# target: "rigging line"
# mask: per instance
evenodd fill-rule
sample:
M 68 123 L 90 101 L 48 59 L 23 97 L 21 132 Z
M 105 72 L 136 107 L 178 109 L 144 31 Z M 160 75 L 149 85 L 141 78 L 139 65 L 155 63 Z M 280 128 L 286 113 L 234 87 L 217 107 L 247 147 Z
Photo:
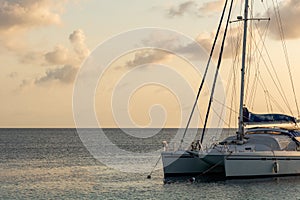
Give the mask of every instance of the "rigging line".
M 221 114 L 218 114 L 216 113 L 219 118 L 218 124 L 217 127 L 220 127 L 221 120 L 225 123 L 226 123 L 222 117 L 220 116 L 223 114 L 224 110 L 224 106 L 223 105 L 220 113 Z M 214 108 L 212 108 L 214 112 L 216 112 Z
M 233 67 L 236 65 L 232 65 L 232 67 L 229 73 L 230 74 L 228 78 L 229 81 L 227 85 L 226 91 L 229 91 L 229 89 L 231 85 L 231 82 L 233 86 L 231 88 L 233 89 L 234 88 L 235 80 L 235 76 L 234 72 L 235 68 Z M 234 44 L 233 39 L 230 40 L 231 44 L 230 43 L 231 47 L 230 49 L 232 50 L 231 54 L 234 55 L 234 47 L 233 49 Z M 231 111 L 229 114 L 230 117 L 228 118 L 230 119 L 231 115 Z M 231 26 L 230 28 L 230 32 L 232 32 Z M 231 94 L 235 93 L 233 92 L 235 91 L 231 91 Z M 232 104 L 232 100 L 231 98 L 231 102 Z M 230 120 L 229 120 L 229 124 L 230 124 Z M 233 79 L 232 77 L 233 75 Z
M 265 45 L 265 41 L 263 44 L 264 44 L 264 49 L 272 68 L 273 73 L 274 71 L 275 76 L 280 88 L 280 91 L 276 83 L 273 81 L 275 86 L 276 86 L 276 87 L 284 102 L 289 110 L 289 111 L 293 116 L 291 108 L 289 104 L 286 96 L 285 91 L 282 86 L 281 82 L 275 69 L 275 67 L 273 63 L 269 53 Z M 273 77 L 270 72 L 269 69 L 266 64 L 265 60 L 263 60 L 265 65 L 266 65 L 267 69 L 268 70 L 271 77 L 273 79 Z
M 267 70 L 276 88 L 284 102 L 288 109 L 293 116 L 291 108 L 288 102 L 286 95 L 284 91 L 281 83 L 279 79 L 278 75 L 272 62 L 269 54 L 265 46 L 265 42 L 264 44 L 264 48 L 268 57 L 269 60 L 274 73 L 277 80 L 275 80 L 277 81 L 274 80 L 274 77 L 273 77 L 271 72 L 263 56 L 261 51 L 260 50 L 258 51 Z M 258 45 L 255 42 L 253 43 L 256 45 Z M 278 84 L 275 82 L 278 81 Z M 277 85 L 279 84 L 279 86 Z
M 227 82 L 226 87 L 226 91 L 229 91 L 230 85 L 231 87 L 231 83 L 234 85 L 236 76 L 235 71 L 235 65 L 231 65 L 233 66 L 229 72 L 228 78 L 229 82 Z M 231 47 L 235 46 L 234 45 L 234 44 L 232 37 L 229 41 L 231 42 Z M 234 48 L 230 48 L 232 52 L 231 52 L 233 56 L 234 54 Z M 236 52 L 234 59 L 236 59 L 238 56 Z M 230 32 L 232 32 L 231 27 L 230 25 L 229 33 Z M 233 75 L 233 79 L 232 77 Z
M 268 102 L 267 97 L 267 90 L 264 90 L 264 95 L 267 109 L 267 112 L 270 113 Z
M 215 48 L 219 33 L 220 33 L 221 27 L 226 10 L 228 0 L 226 0 L 224 6 L 220 19 L 216 34 L 214 40 L 210 53 L 210 54 L 206 67 L 204 74 L 202 78 L 195 101 L 191 112 L 187 123 L 182 137 L 181 142 L 179 146 L 181 147 L 184 138 L 187 132 L 187 130 L 190 124 L 195 108 L 196 108 L 199 97 L 204 84 L 204 83 L 208 70 L 213 54 Z
M 233 77 L 232 82 L 233 82 L 231 102 L 231 106 L 232 108 L 232 104 L 235 103 L 234 105 L 238 105 L 236 102 L 236 97 L 235 99 L 237 92 L 237 73 L 236 75 L 238 66 L 240 66 L 240 58 L 239 54 L 241 50 L 241 37 L 243 29 L 242 26 L 238 26 L 237 31 L 238 29 L 235 39 L 235 46 L 233 43 L 232 46 L 234 47 L 235 51 L 234 57 L 232 61 L 232 65 Z M 230 116 L 231 118 L 231 113 Z M 238 117 L 237 115 L 236 118 Z
M 255 73 L 255 80 L 256 82 L 261 81 L 260 83 L 263 89 L 264 90 L 268 90 L 266 84 L 265 85 L 264 81 L 260 75 L 259 65 L 260 61 L 263 58 L 261 53 L 260 56 L 256 66 Z M 260 42 L 262 42 L 262 47 L 265 47 L 265 42 L 267 34 L 267 30 L 268 30 L 269 23 L 268 23 L 265 30 L 263 31 L 266 33 L 262 34 L 258 31 L 259 34 L 261 39 Z M 257 26 L 256 24 L 256 28 L 258 29 Z M 261 36 L 264 35 L 264 38 Z M 272 62 L 271 60 L 270 58 L 270 62 Z M 259 79 L 260 78 L 262 79 Z
M 249 109 L 250 107 L 252 111 L 253 107 L 253 106 L 255 98 L 254 99 L 257 89 L 257 76 L 258 78 L 257 74 L 259 73 L 259 64 L 258 66 L 259 60 L 256 64 L 254 78 L 253 84 L 252 82 L 251 92 L 249 96 Z M 257 49 L 258 49 L 257 47 L 255 53 L 257 53 Z
M 231 44 L 233 48 L 231 49 L 235 49 L 235 53 L 233 58 L 232 60 L 233 72 L 234 80 L 237 80 L 235 79 L 236 75 L 235 67 L 238 65 L 239 65 L 239 60 L 240 56 L 239 58 L 240 46 L 241 46 L 240 43 L 240 38 L 233 38 L 231 41 L 233 43 Z M 238 31 L 239 33 L 241 32 L 241 28 L 239 27 Z M 235 39 L 235 44 L 234 46 L 234 42 L 233 40 Z M 238 37 L 241 34 L 237 34 Z M 235 81 L 234 82 L 235 84 Z
M 235 77 L 235 72 L 234 74 L 235 70 L 234 66 L 235 66 L 234 64 L 233 67 L 231 69 L 229 73 L 230 75 L 229 74 L 228 80 L 230 80 L 227 85 L 226 90 L 227 91 L 229 91 L 230 87 L 233 89 L 231 91 L 231 105 L 232 107 L 233 95 L 234 93 L 235 95 L 235 89 L 234 87 L 236 78 Z M 227 98 L 228 94 L 227 92 L 226 96 Z M 231 111 L 230 113 L 230 118 L 231 116 Z M 231 83 L 232 83 L 232 87 L 231 87 Z M 233 79 L 232 77 L 233 75 Z
M 284 113 L 284 110 L 272 95 L 268 94 L 270 95 L 270 100 L 272 100 L 272 101 L 276 107 L 280 110 L 280 112 Z
M 259 64 L 257 62 L 256 66 L 254 80 L 251 92 L 252 99 L 249 100 L 251 100 L 249 104 L 249 109 L 250 107 L 252 111 L 253 110 L 254 102 L 255 98 L 254 98 L 256 95 L 258 86 L 257 82 L 258 84 L 260 72 L 259 68 Z M 264 89 L 267 87 L 261 87 Z
M 234 78 L 232 78 L 233 74 L 233 72 L 232 74 L 230 69 L 228 80 L 231 80 L 227 83 L 226 90 L 226 95 L 224 100 L 226 101 L 226 97 L 228 96 L 228 92 L 231 85 L 231 82 L 234 82 Z M 221 111 L 221 115 L 222 114 L 224 110 L 224 106 L 223 106 Z M 220 127 L 220 121 L 219 119 L 218 126 L 216 127 Z M 233 70 L 232 67 L 231 69 Z
M 280 37 L 283 47 L 284 50 L 284 44 L 282 36 L 282 31 L 283 31 L 280 26 L 280 22 L 279 9 L 278 11 L 276 10 L 280 8 L 278 7 L 276 7 L 274 1 L 275 0 L 272 0 L 274 12 L 275 13 L 275 17 L 278 27 Z M 270 55 L 269 57 L 268 51 L 266 51 L 269 58 L 269 60 L 271 60 Z M 284 91 L 281 85 L 280 84 L 281 89 L 283 92 L 284 94 Z M 291 111 L 290 111 L 292 115 L 293 115 Z M 276 69 L 273 69 L 273 70 L 274 71 Z M 277 76 L 276 72 L 275 75 Z M 273 66 L 271 67 L 275 68 Z M 273 64 L 272 62 L 271 64 Z M 285 54 L 285 51 L 284 52 Z
M 230 128 L 230 124 L 228 123 L 222 118 L 221 115 L 218 114 L 218 112 L 214 108 L 212 108 L 213 112 L 217 115 L 218 118 L 219 118 L 219 123 L 220 123 L 220 121 L 223 121 L 224 124 L 229 128 Z M 219 125 L 219 124 L 218 124 Z M 218 127 L 219 127 L 219 126 Z
M 300 116 L 299 109 L 296 95 L 295 88 L 293 80 L 293 77 L 291 72 L 291 68 L 289 60 L 288 52 L 287 47 L 285 40 L 284 30 L 283 29 L 281 17 L 279 9 L 279 5 L 277 0 L 276 1 L 277 5 L 278 19 L 279 24 L 278 25 L 280 29 L 280 31 L 281 41 L 283 46 L 285 57 L 286 62 L 288 69 L 289 74 L 292 87 L 294 98 L 295 103 L 297 110 L 297 114 L 299 118 Z
M 265 10 L 265 12 L 269 13 L 269 9 L 267 8 L 271 8 L 270 7 L 268 3 L 268 1 L 264 1 L 265 3 L 266 4 L 262 3 Z
M 257 80 L 257 68 L 258 68 L 257 66 L 255 73 L 254 78 L 251 89 L 249 96 L 249 108 L 250 108 L 252 109 L 254 101 L 255 93 L 256 95 Z
M 249 97 L 249 108 L 253 109 L 254 99 L 256 98 L 254 98 L 256 93 L 257 87 L 257 76 L 258 78 L 257 74 L 259 73 L 259 69 L 258 65 L 259 66 L 257 62 L 256 64 L 254 76 L 254 79 L 251 87 L 251 91 Z
M 272 69 L 275 75 L 281 90 L 281 92 L 280 92 L 279 88 L 277 88 L 278 92 L 280 93 L 282 92 L 284 94 L 280 96 L 283 98 L 283 99 L 290 112 L 292 113 L 292 111 L 291 110 L 286 96 L 281 83 L 274 66 L 271 58 L 270 57 L 269 53 L 265 45 L 266 33 L 268 29 L 268 28 L 265 29 L 265 34 L 262 34 L 260 33 L 262 32 L 258 31 L 260 38 L 264 38 L 263 37 L 262 35 L 265 35 L 264 39 L 261 39 L 264 48 L 269 60 L 272 67 Z M 276 83 L 274 81 L 273 79 L 273 81 L 276 87 L 278 87 Z M 261 58 L 262 58 L 262 54 L 261 52 L 263 51 L 258 52 L 261 54 Z M 269 22 L 268 22 L 266 27 L 267 27 L 269 26 Z M 256 29 L 259 30 L 259 29 L 256 24 Z M 267 66 L 265 60 L 263 60 L 266 66 Z M 268 70 L 271 77 L 272 77 L 270 72 L 268 68 Z
M 272 102 L 276 105 L 274 106 L 278 106 L 277 107 L 280 111 L 280 112 L 284 113 L 284 110 L 280 105 L 270 93 L 269 94 L 270 100 L 272 100 Z M 258 77 L 259 75 L 258 79 L 258 83 L 262 86 L 262 88 L 267 90 L 266 87 L 267 89 L 266 85 L 263 80 L 261 76 L 259 74 Z
M 242 47 L 241 43 L 242 39 L 241 41 L 242 30 L 243 30 L 241 25 L 239 28 L 239 30 L 240 34 L 238 34 L 239 38 L 237 38 L 236 47 L 236 52 L 235 57 L 233 61 L 233 66 L 234 70 L 233 75 L 234 73 L 234 81 L 233 79 L 234 84 L 233 89 L 234 95 L 236 95 L 238 94 L 237 90 L 238 86 L 237 88 L 238 83 L 237 78 L 238 77 L 237 72 L 238 71 L 237 68 L 241 65 L 240 62 L 241 62 L 239 54 L 241 50 L 241 45 Z M 235 104 L 238 107 L 237 99 L 239 98 L 234 98 Z M 235 117 L 238 118 L 238 116 Z
M 235 108 L 236 110 L 238 106 L 237 99 L 238 99 L 237 96 L 238 92 L 237 91 L 237 73 L 236 75 L 238 66 L 239 65 L 241 64 L 238 62 L 237 61 L 237 65 L 233 65 L 233 69 L 234 73 L 233 71 L 234 76 L 233 83 L 234 84 L 232 88 L 231 106 L 232 108 L 234 104 L 236 106 Z M 236 112 L 235 115 L 235 119 L 237 119 L 238 117 L 238 112 Z M 237 51 L 236 55 L 239 61 L 240 56 L 239 58 L 238 53 Z M 235 120 L 234 121 L 237 126 L 237 121 Z
M 263 61 L 270 76 L 276 88 L 288 109 L 292 116 L 293 114 L 291 108 L 287 99 L 287 97 L 284 91 L 280 80 L 272 62 L 271 63 L 271 68 L 272 66 L 273 71 L 275 74 L 276 80 L 277 78 L 278 85 L 276 83 L 271 73 L 271 72 L 264 59 L 263 60 Z M 266 51 L 267 55 L 270 60 L 271 61 L 271 57 L 270 59 L 269 54 L 267 50 Z M 277 86 L 279 85 L 279 87 Z
M 231 109 L 230 110 L 229 115 L 228 119 L 229 117 L 228 121 L 229 119 L 228 123 L 231 124 L 231 119 L 234 114 L 233 113 Z M 234 101 L 235 93 L 232 92 L 231 101 L 230 107 L 231 106 L 232 107 L 234 103 L 235 106 Z M 235 118 L 239 117 L 237 115 L 239 114 L 235 113 Z M 235 120 L 234 120 L 235 122 L 237 121 Z
M 258 84 L 255 84 L 253 92 L 253 96 L 255 97 L 257 93 L 258 88 Z M 254 110 L 254 106 L 256 98 L 252 98 L 252 101 L 251 110 Z M 256 81 L 257 83 L 257 80 Z
M 269 102 L 270 100 L 270 95 L 267 88 L 265 83 L 261 76 L 260 77 L 260 72 L 258 71 L 256 75 L 256 79 L 257 81 L 261 86 L 265 93 L 266 92 L 267 92 L 269 96 Z M 270 104 L 271 106 L 271 103 Z
M 241 41 L 239 37 L 237 37 L 243 34 L 237 34 L 241 32 L 242 32 L 241 28 L 239 25 L 236 29 L 236 30 L 232 28 L 232 26 L 231 25 L 229 31 L 231 36 L 229 41 L 230 41 L 231 48 L 232 52 L 233 59 L 232 60 L 232 67 L 230 72 L 228 73 L 231 75 L 233 75 L 233 78 L 228 78 L 229 82 L 230 83 L 226 85 L 229 87 L 232 80 L 231 102 L 231 108 L 233 105 L 237 105 L 235 101 L 236 89 L 236 84 L 237 80 L 236 77 L 237 77 L 236 73 L 236 69 L 239 64 L 239 53 L 241 45 L 240 44 Z M 229 125 L 231 122 L 232 113 L 230 111 L 229 116 Z M 227 90 L 228 92 L 228 87 Z M 233 34 L 234 33 L 236 34 Z M 237 119 L 237 116 L 236 117 Z
M 255 94 L 255 90 L 257 82 L 257 74 L 259 69 L 259 65 L 261 58 L 261 56 L 259 56 L 259 57 L 256 64 L 254 77 L 254 81 L 252 82 L 251 91 L 249 95 L 248 96 L 249 98 L 247 99 L 249 103 L 249 105 L 250 107 L 252 102 L 252 106 L 253 106 Z M 266 27 L 263 32 L 265 33 L 263 34 L 259 34 L 260 38 L 260 40 L 258 44 L 257 44 L 255 49 L 253 55 L 258 54 L 258 52 L 257 54 L 259 48 L 257 47 L 261 45 L 262 45 L 263 48 L 263 44 L 266 39 L 266 33 L 268 28 L 267 27 L 269 23 L 268 23 Z M 252 31 L 251 34 L 252 38 L 253 37 L 252 35 Z M 263 35 L 264 37 L 261 36 Z
M 291 73 L 290 70 L 287 54 L 287 49 L 285 43 L 281 20 L 279 9 L 279 8 L 280 7 L 275 5 L 274 0 L 272 1 L 275 15 L 275 17 L 278 27 L 279 33 L 283 48 L 285 56 L 286 63 L 288 67 L 290 79 L 292 83 L 292 87 L 294 95 L 294 97 L 297 109 L 298 115 L 299 116 L 298 106 L 297 101 L 295 97 L 296 95 L 295 96 L 294 86 Z M 293 115 L 292 112 L 291 114 Z M 278 5 L 278 1 L 277 4 Z
M 232 69 L 230 70 L 228 78 L 229 82 L 228 81 L 226 85 L 226 89 L 225 91 L 227 92 L 225 97 L 224 100 L 225 102 L 226 100 L 226 98 L 228 94 L 229 89 L 231 85 L 231 83 L 232 81 L 234 85 L 235 76 L 233 79 L 232 76 L 234 76 L 234 72 L 233 74 L 232 71 L 235 72 L 234 68 L 230 68 Z M 220 114 L 219 116 L 219 121 L 217 127 L 220 127 L 221 119 Z M 224 110 L 224 106 L 222 106 L 221 113 L 222 116 Z M 229 30 L 230 32 L 231 30 L 231 25 Z M 233 51 L 233 47 L 232 50 Z M 233 52 L 231 53 L 233 54 Z
M 248 69 L 244 72 L 247 74 L 246 78 L 246 82 L 245 86 L 246 85 L 245 99 L 246 101 L 244 102 L 247 102 L 251 96 L 249 98 L 249 88 L 251 72 L 251 68 L 249 67 L 246 68 Z M 255 55 L 255 53 L 257 48 L 256 46 L 253 52 L 252 47 L 252 43 L 251 41 L 247 51 L 249 56 L 248 57 L 248 61 L 247 66 L 251 66 L 251 63 L 255 63 L 254 62 L 252 58 L 253 56 L 251 55 Z M 252 23 L 254 22 L 250 21 L 251 22 L 250 25 L 251 28 L 249 29 L 249 33 L 252 37 L 253 39 L 253 34 L 252 29 L 253 25 Z
M 248 102 L 250 107 L 251 101 L 253 104 L 254 100 L 254 95 L 255 93 L 253 92 L 255 88 L 255 82 L 252 83 L 251 92 L 250 96 L 248 92 L 249 91 L 249 87 L 251 74 L 252 71 L 250 70 L 253 69 L 248 67 L 247 69 L 248 77 L 247 75 L 246 86 L 246 92 L 245 96 L 246 102 Z M 259 48 L 257 47 L 261 45 L 259 44 L 266 39 L 266 35 L 265 34 L 263 38 L 260 34 L 260 40 L 259 42 L 254 49 L 251 54 L 252 55 L 249 60 L 248 59 L 248 66 L 250 66 L 251 61 L 250 59 L 256 58 L 255 57 L 255 53 L 256 55 Z M 253 22 L 251 20 L 250 25 L 252 27 L 249 32 L 250 32 L 252 39 L 252 40 L 257 41 L 254 39 L 253 32 L 253 28 L 254 24 L 255 26 L 258 31 L 257 25 Z M 252 41 L 250 44 L 250 47 L 248 51 L 251 51 L 253 47 L 252 46 Z M 253 17 L 253 12 L 250 12 L 252 19 Z M 254 1 L 252 0 L 251 3 L 252 7 L 254 2 Z M 266 33 L 267 28 L 265 28 L 264 32 Z M 257 73 L 257 66 L 255 70 Z M 249 10 L 252 10 L 250 6 Z M 259 61 L 256 62 L 259 63 Z
M 207 124 L 208 119 L 211 105 L 212 103 L 215 87 L 218 75 L 218 74 L 220 67 L 222 59 L 223 52 L 225 44 L 225 41 L 227 33 L 228 27 L 230 20 L 232 10 L 233 0 L 231 0 L 230 7 L 228 12 L 228 16 L 224 33 L 222 41 L 222 43 L 220 51 L 218 60 L 217 69 L 216 69 L 214 78 L 213 85 L 209 102 L 206 115 L 203 129 L 201 137 L 200 144 L 204 143 L 203 142 L 204 135 Z
M 270 98 L 270 94 L 268 90 L 267 89 L 267 94 L 270 108 L 271 112 L 273 112 L 272 102 L 271 102 Z
M 230 110 L 228 118 L 228 123 L 231 124 L 232 111 Z M 231 101 L 229 102 L 231 102 L 230 105 L 231 107 L 233 103 L 232 99 L 233 101 L 233 90 L 232 92 L 231 95 L 232 93 L 231 97 Z
M 255 102 L 256 98 L 254 98 L 256 95 L 258 88 L 258 83 L 257 85 L 258 80 L 257 75 L 257 70 L 256 72 L 256 76 L 254 80 L 253 86 L 251 92 L 252 99 L 251 97 L 249 104 L 249 109 L 253 110 L 254 108 L 253 109 Z
M 213 101 L 222 105 L 233 112 L 237 114 L 240 113 L 234 109 L 233 108 L 228 106 L 215 98 L 213 98 Z

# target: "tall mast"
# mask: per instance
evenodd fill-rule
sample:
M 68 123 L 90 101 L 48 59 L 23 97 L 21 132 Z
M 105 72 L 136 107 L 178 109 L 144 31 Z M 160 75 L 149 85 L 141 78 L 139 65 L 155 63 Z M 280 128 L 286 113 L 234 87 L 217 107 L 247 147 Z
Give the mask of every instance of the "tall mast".
M 247 40 L 247 35 L 248 17 L 248 0 L 245 0 L 244 20 L 244 28 L 242 54 L 242 58 L 241 77 L 241 81 L 240 100 L 240 105 L 239 116 L 238 139 L 241 140 L 243 139 L 244 135 L 244 130 L 243 115 L 244 97 L 244 82 L 245 68 L 246 58 Z

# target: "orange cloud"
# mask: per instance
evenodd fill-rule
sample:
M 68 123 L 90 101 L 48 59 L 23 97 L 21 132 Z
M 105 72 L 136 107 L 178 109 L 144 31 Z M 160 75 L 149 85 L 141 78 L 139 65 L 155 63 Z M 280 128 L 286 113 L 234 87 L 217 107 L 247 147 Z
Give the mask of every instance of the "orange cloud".
M 183 3 L 182 3 L 177 6 L 171 7 L 168 11 L 168 16 L 172 17 L 176 16 L 180 16 L 185 15 L 183 14 L 189 12 L 194 9 L 192 8 L 197 6 L 197 4 L 193 1 L 188 1 Z
M 189 0 L 178 5 L 170 7 L 167 11 L 167 14 L 169 17 L 182 16 L 186 14 L 191 14 L 200 17 L 202 17 L 211 13 L 220 12 L 222 9 L 224 0 L 217 0 L 204 3 L 200 5 L 195 1 L 193 0 Z
M 26 49 L 28 49 L 28 44 L 24 36 L 29 31 L 35 28 L 39 27 L 62 24 L 61 15 L 63 11 L 64 5 L 70 0 L 0 0 L 0 50 L 9 51 L 20 53 Z
M 75 78 L 78 68 L 84 59 L 88 56 L 90 52 L 85 43 L 85 36 L 84 32 L 80 29 L 73 31 L 69 36 L 69 40 L 74 48 L 69 49 L 61 45 L 57 45 L 53 50 L 43 54 L 40 52 L 32 52 L 31 54 L 27 54 L 26 59 L 27 62 L 37 63 L 39 62 L 52 67 L 47 69 L 44 75 L 38 77 L 33 80 L 24 80 L 20 86 L 21 88 L 30 85 L 43 85 L 55 82 L 67 84 L 72 83 Z M 36 56 L 40 54 L 42 56 Z
M 169 53 L 161 50 L 141 50 L 137 52 L 136 52 L 133 60 L 128 61 L 126 64 L 127 67 L 135 67 L 148 64 L 155 63 L 161 63 L 171 58 L 172 54 Z
M 285 37 L 285 39 L 295 39 L 300 38 L 300 28 L 299 24 L 300 12 L 300 1 L 298 0 L 285 0 L 287 1 L 282 1 L 274 8 L 268 10 L 264 15 L 268 15 L 269 13 L 271 20 L 270 25 L 270 29 L 271 37 L 274 39 L 278 40 L 281 38 L 280 37 L 277 20 L 274 10 L 275 9 L 279 11 L 281 20 L 282 22 L 282 27 Z
M 57 24 L 61 23 L 60 15 L 61 9 L 61 3 L 64 1 L 40 0 L 39 1 L 33 0 L 13 1 L 9 0 L 0 0 L 0 31 L 12 31 L 16 29 L 24 29 L 39 26 L 43 26 L 53 24 Z
M 68 61 L 69 57 L 69 50 L 65 47 L 61 45 L 57 45 L 54 49 L 54 50 L 47 53 L 44 56 L 46 60 L 47 61 L 51 64 L 64 64 Z
M 75 66 L 68 65 L 66 65 L 62 67 L 58 67 L 54 69 L 49 69 L 47 70 L 45 75 L 41 77 L 36 79 L 34 83 L 38 85 L 48 83 L 53 81 L 57 81 L 63 83 L 71 83 L 73 82 L 77 72 L 77 68 L 73 67 Z
M 72 44 L 74 48 L 74 50 L 79 58 L 82 60 L 87 57 L 90 53 L 90 51 L 87 47 L 85 41 L 86 38 L 84 33 L 83 30 L 79 29 L 74 31 L 72 32 L 74 33 L 70 34 L 69 39 Z

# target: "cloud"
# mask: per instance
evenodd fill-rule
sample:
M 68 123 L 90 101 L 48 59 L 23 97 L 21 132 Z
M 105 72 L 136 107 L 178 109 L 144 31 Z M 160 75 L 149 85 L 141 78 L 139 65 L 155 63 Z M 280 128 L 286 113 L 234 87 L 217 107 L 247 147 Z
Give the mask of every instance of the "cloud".
M 38 51 L 27 51 L 29 52 L 21 53 L 18 55 L 20 57 L 19 60 L 22 64 L 41 65 L 43 65 L 44 66 L 46 62 L 45 63 L 44 56 L 44 52 Z
M 176 52 L 180 52 L 182 54 L 186 56 L 186 58 L 194 60 L 203 60 L 207 59 L 212 47 L 214 39 L 216 33 L 212 32 L 213 33 L 203 33 L 199 35 L 196 39 L 196 43 L 190 43 L 183 45 L 177 47 Z M 224 49 L 222 57 L 225 59 L 229 58 L 233 58 L 232 57 L 240 52 L 240 48 L 239 48 L 241 40 L 241 36 L 240 31 L 238 28 L 232 28 L 232 30 L 228 33 L 226 37 Z M 218 58 L 222 41 L 223 31 L 221 31 L 214 51 L 213 58 Z M 199 46 L 203 47 L 203 52 L 199 52 Z
M 13 79 L 14 78 L 18 76 L 18 73 L 16 72 L 11 72 L 8 76 L 8 77 Z
M 278 3 L 278 8 L 274 8 L 279 10 L 283 28 L 285 39 L 295 39 L 300 38 L 300 28 L 299 24 L 300 12 L 300 1 L 298 0 L 285 0 L 287 1 L 282 1 Z M 280 36 L 277 23 L 276 20 L 276 16 L 274 12 L 274 11 L 273 7 L 272 10 L 270 9 L 263 15 L 265 16 L 269 14 L 271 19 L 270 26 L 270 31 L 271 35 L 270 36 L 274 39 L 279 40 Z
M 69 37 L 70 42 L 72 43 L 75 51 L 79 57 L 79 58 L 83 59 L 87 57 L 89 55 L 90 51 L 87 47 L 85 41 L 85 36 L 84 32 L 80 29 L 74 31 L 73 32 Z
M 37 1 L 35 0 L 0 0 L 0 31 L 11 31 L 17 29 L 24 29 L 39 26 L 43 26 L 53 24 L 60 24 L 61 22 L 60 16 L 61 10 L 61 6 L 64 1 L 42 0 Z
M 0 0 L 0 50 L 4 50 L 6 52 L 8 50 L 14 53 L 22 64 L 39 66 L 45 68 L 45 74 L 35 78 L 23 80 L 20 86 L 22 88 L 35 85 L 42 85 L 47 83 L 56 82 L 67 84 L 72 82 L 81 63 L 89 54 L 90 52 L 85 43 L 85 35 L 83 31 L 79 29 L 70 34 L 68 39 L 72 46 L 72 48 L 68 48 L 63 45 L 59 44 L 49 51 L 43 50 L 36 50 L 31 47 L 26 39 L 26 33 L 36 28 L 54 25 L 58 25 L 62 24 L 61 14 L 63 13 L 65 4 L 71 0 Z M 17 75 L 13 73 L 9 75 L 12 78 Z
M 57 45 L 54 50 L 45 54 L 45 58 L 48 63 L 58 65 L 56 64 L 64 65 L 52 69 L 48 69 L 45 75 L 37 79 L 33 82 L 38 85 L 53 81 L 57 82 L 66 83 L 72 83 L 75 78 L 78 68 L 84 59 L 88 56 L 90 52 L 85 43 L 86 38 L 84 32 L 80 29 L 79 29 L 72 32 L 69 36 L 69 40 L 73 47 L 72 51 L 61 45 Z
M 29 87 L 27 86 L 31 86 L 34 85 L 34 80 L 29 79 L 26 79 L 22 80 L 22 81 L 18 89 L 24 90 L 25 89 Z
M 171 60 L 173 56 L 172 52 L 176 52 L 184 55 L 187 59 L 196 60 L 206 60 L 211 50 L 215 35 L 215 33 L 203 33 L 198 36 L 193 43 L 180 42 L 180 39 L 173 37 L 165 37 L 162 35 L 153 35 L 148 39 L 143 41 L 143 45 L 148 47 L 155 46 L 160 46 L 161 48 L 168 49 L 171 53 L 161 50 L 153 49 L 139 50 L 134 54 L 134 58 L 126 63 L 126 67 L 133 67 L 147 64 L 152 63 L 162 63 Z M 223 58 L 231 58 L 240 52 L 240 48 L 236 47 L 240 45 L 241 39 L 240 28 L 231 28 L 230 33 L 233 34 L 228 34 L 226 39 L 223 54 Z M 222 30 L 219 35 L 219 39 L 215 48 L 214 58 L 218 58 L 220 49 L 221 41 L 223 34 Z M 199 52 L 199 46 L 203 47 L 203 52 Z
M 204 3 L 203 4 L 198 10 L 199 10 L 200 14 L 200 15 L 214 13 L 222 11 L 224 5 L 223 5 L 224 0 L 215 0 L 217 1 L 212 1 Z
M 165 51 L 162 49 L 166 49 L 170 51 L 175 50 L 180 46 L 180 39 L 175 35 L 170 35 L 159 31 L 153 33 L 147 38 L 142 41 L 142 47 L 148 47 L 148 49 L 140 50 L 135 52 L 134 54 L 134 58 L 126 63 L 126 67 L 132 67 L 153 63 L 160 63 L 165 62 L 171 59 L 173 55 L 170 53 Z M 160 47 L 162 50 L 158 49 L 150 49 L 150 47 Z
M 70 65 L 66 65 L 62 67 L 58 67 L 54 69 L 49 69 L 47 70 L 45 75 L 41 77 L 36 79 L 34 82 L 34 84 L 39 85 L 55 81 L 65 83 L 71 83 L 73 82 L 76 75 L 78 69 L 75 67 Z
M 142 46 L 153 47 L 161 47 L 161 48 L 170 50 L 175 49 L 179 46 L 180 46 L 181 41 L 177 34 L 173 35 L 167 34 L 163 31 L 158 31 L 150 34 L 150 36 L 146 39 L 142 40 Z
M 175 6 L 171 7 L 168 11 L 168 16 L 172 17 L 176 16 L 180 16 L 184 15 L 184 13 L 191 11 L 193 7 L 195 7 L 198 5 L 193 1 L 188 1 L 183 3 L 182 3 L 177 6 Z
M 216 12 L 220 12 L 222 9 L 224 0 L 217 0 L 204 3 L 200 5 L 199 5 L 195 2 L 197 1 L 189 0 L 178 5 L 170 7 L 171 8 L 167 9 L 167 16 L 171 17 L 182 16 L 186 14 L 190 14 L 195 16 L 202 17 L 205 15 L 208 15 Z
M 200 60 L 206 59 L 207 57 L 207 55 L 210 49 L 212 44 L 213 36 L 211 35 L 201 35 L 196 39 L 197 43 L 195 42 L 186 44 L 181 46 L 177 48 L 177 51 L 184 55 L 189 59 Z M 204 52 L 199 54 L 199 44 L 205 50 Z
M 64 64 L 68 61 L 69 57 L 69 50 L 65 47 L 62 45 L 57 45 L 54 49 L 54 50 L 47 53 L 44 56 L 47 62 L 49 62 L 51 64 Z
M 45 74 L 33 80 L 24 80 L 20 86 L 22 88 L 29 85 L 44 85 L 56 82 L 57 83 L 69 84 L 73 82 L 79 67 L 83 60 L 88 56 L 90 52 L 85 43 L 85 36 L 84 32 L 80 29 L 74 31 L 70 34 L 68 38 L 73 48 L 69 49 L 62 45 L 56 45 L 53 50 L 45 53 L 39 52 L 33 52 L 29 53 L 24 61 L 33 63 L 37 60 L 43 60 L 43 67 L 48 66 L 46 70 Z M 53 68 L 51 67 L 56 66 Z
M 226 59 L 227 58 L 232 58 L 234 54 L 235 55 L 239 53 L 241 49 L 239 48 L 242 34 L 240 34 L 240 32 L 238 28 L 232 28 L 232 30 L 227 34 L 224 46 L 223 56 L 222 57 Z M 215 33 L 211 33 L 209 34 L 200 34 L 196 39 L 200 46 L 202 46 L 206 51 L 209 54 L 211 50 L 213 43 L 215 35 Z M 214 58 L 218 58 L 221 46 L 221 44 L 224 32 L 222 30 L 219 35 L 219 39 L 216 45 L 214 52 Z
M 74 30 L 69 36 L 69 40 L 72 45 L 73 49 L 69 49 L 64 46 L 60 44 L 56 45 L 53 50 L 48 52 L 44 54 L 44 57 L 48 64 L 53 65 L 62 65 L 66 64 L 70 65 L 79 66 L 84 59 L 90 54 L 90 51 L 85 43 L 86 37 L 83 31 L 84 30 L 79 29 L 78 30 Z
M 127 62 L 126 65 L 128 67 L 134 67 L 152 63 L 160 63 L 167 60 L 171 58 L 172 55 L 167 52 L 160 50 L 141 50 L 137 52 L 136 52 L 134 56 L 134 59 Z
M 61 15 L 63 12 L 63 6 L 70 0 L 0 0 L 0 50 L 6 51 L 8 50 L 14 52 L 18 54 L 30 48 L 26 37 L 26 33 L 36 28 L 54 25 L 58 25 L 62 24 Z

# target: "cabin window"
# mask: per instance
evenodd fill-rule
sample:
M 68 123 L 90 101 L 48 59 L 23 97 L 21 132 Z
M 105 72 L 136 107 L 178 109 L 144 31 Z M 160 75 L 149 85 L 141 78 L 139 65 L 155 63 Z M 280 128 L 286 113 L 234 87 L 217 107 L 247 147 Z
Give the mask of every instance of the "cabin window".
M 245 150 L 250 151 L 254 150 L 253 149 L 252 147 L 245 147 Z

